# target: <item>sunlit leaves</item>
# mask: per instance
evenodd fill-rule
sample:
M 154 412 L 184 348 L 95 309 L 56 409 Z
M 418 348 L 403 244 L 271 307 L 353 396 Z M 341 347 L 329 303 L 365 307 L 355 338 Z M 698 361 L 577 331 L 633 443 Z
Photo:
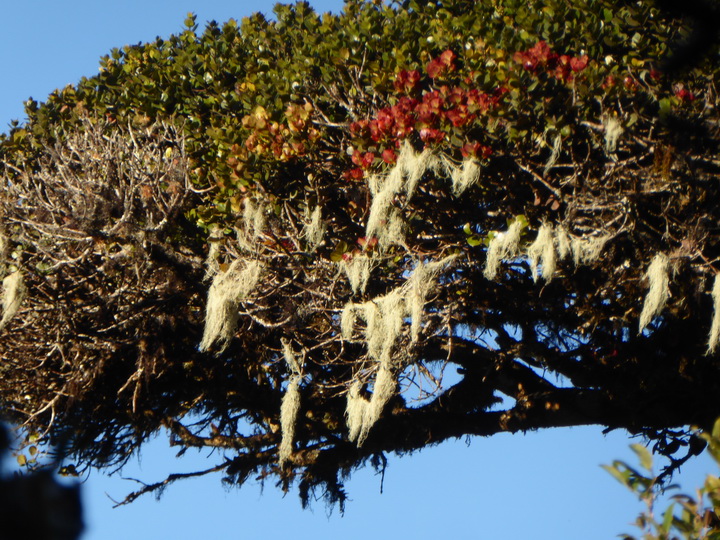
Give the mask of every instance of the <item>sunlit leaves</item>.
M 709 474 L 695 496 L 676 494 L 662 513 L 656 513 L 655 506 L 662 489 L 667 490 L 677 489 L 677 486 L 662 486 L 653 472 L 653 461 L 651 453 L 644 445 L 634 444 L 630 447 L 640 460 L 640 469 L 636 469 L 621 461 L 614 461 L 612 465 L 603 467 L 606 471 L 636 494 L 647 506 L 647 510 L 638 517 L 635 523 L 643 532 L 642 538 L 646 540 L 665 540 L 671 538 L 680 538 L 691 540 L 702 538 L 714 539 L 720 537 L 720 477 Z M 711 433 L 700 433 L 698 438 L 705 441 L 716 464 L 720 465 L 720 420 L 717 420 Z M 634 540 L 634 536 L 622 535 L 623 539 Z

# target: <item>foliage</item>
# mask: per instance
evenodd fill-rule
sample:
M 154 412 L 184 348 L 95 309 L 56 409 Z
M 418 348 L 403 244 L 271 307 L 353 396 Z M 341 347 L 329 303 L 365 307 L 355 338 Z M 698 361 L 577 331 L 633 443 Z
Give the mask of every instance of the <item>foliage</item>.
M 661 493 L 670 490 L 676 490 L 678 486 L 667 486 L 661 491 L 662 479 L 654 475 L 652 454 L 642 445 L 636 444 L 631 447 L 640 460 L 640 471 L 621 461 L 615 461 L 612 465 L 603 467 L 623 484 L 636 494 L 640 500 L 646 504 L 647 510 L 640 515 L 635 523 L 643 532 L 642 539 L 647 540 L 696 539 L 705 538 L 710 540 L 720 538 L 720 520 L 717 515 L 720 508 L 720 477 L 713 475 L 708 475 L 694 497 L 686 494 L 677 494 L 672 497 L 672 501 L 662 513 L 656 517 L 654 510 Z M 695 447 L 695 451 L 700 451 L 707 445 L 710 456 L 720 466 L 720 420 L 717 420 L 711 432 L 701 433 L 690 439 L 690 443 Z M 622 535 L 625 540 L 635 540 L 634 536 Z
M 535 0 L 399 2 L 348 0 L 342 13 L 318 15 L 306 3 L 276 6 L 274 21 L 260 15 L 199 30 L 192 15 L 179 35 L 113 51 L 101 61 L 101 73 L 26 105 L 28 121 L 0 137 L 3 315 L 0 343 L 0 403 L 12 420 L 70 449 L 79 467 L 121 465 L 150 435 L 165 427 L 176 446 L 218 448 L 223 455 L 209 471 L 222 470 L 228 483 L 275 476 L 286 489 L 296 482 L 305 503 L 317 488 L 331 502 L 344 502 L 343 477 L 366 463 L 382 468 L 386 452 L 407 453 L 453 437 L 583 424 L 626 429 L 655 441 L 657 451 L 680 463 L 686 425 L 710 426 L 717 415 L 719 314 L 711 283 L 718 273 L 718 120 L 715 64 L 704 55 L 683 71 L 660 71 L 657 64 L 691 30 L 685 22 L 645 2 Z M 161 488 L 181 475 L 147 486 L 141 493 Z

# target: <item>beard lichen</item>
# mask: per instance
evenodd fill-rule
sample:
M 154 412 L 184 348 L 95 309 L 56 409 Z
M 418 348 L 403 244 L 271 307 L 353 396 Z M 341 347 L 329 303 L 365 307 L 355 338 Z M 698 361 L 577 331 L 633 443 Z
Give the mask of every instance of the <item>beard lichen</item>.
M 292 456 L 293 448 L 293 444 L 298 414 L 300 407 L 300 384 L 302 377 L 301 373 L 302 367 L 290 345 L 289 341 L 283 339 L 283 355 L 290 372 L 290 378 L 285 392 L 282 399 L 280 413 L 281 441 L 278 450 L 278 460 L 281 468 Z
M 720 340 L 720 274 L 717 274 L 714 279 L 714 283 L 711 294 L 712 297 L 714 310 L 708 344 L 708 353 L 714 353 Z
M 555 243 L 552 226 L 544 222 L 538 231 L 536 239 L 528 248 L 528 256 L 530 260 L 531 272 L 534 281 L 541 277 L 546 281 L 550 281 L 556 269 L 556 264 L 557 260 L 555 247 Z M 538 272 L 538 265 L 542 266 L 541 272 Z
M 374 361 L 377 367 L 372 396 L 369 401 L 360 395 L 360 382 L 356 379 L 348 392 L 346 413 L 350 439 L 361 445 L 372 427 L 379 418 L 384 407 L 396 392 L 397 384 L 396 375 L 398 368 L 404 363 L 406 351 L 401 355 L 397 355 L 396 346 L 409 316 L 410 319 L 410 343 L 415 343 L 419 338 L 425 306 L 428 296 L 437 285 L 437 278 L 440 273 L 457 256 L 450 256 L 441 260 L 427 263 L 418 262 L 405 283 L 385 294 L 363 303 L 356 304 L 349 302 L 342 310 L 340 320 L 341 332 L 344 339 L 351 340 L 358 317 L 365 322 L 364 335 L 368 358 Z
M 308 251 L 312 252 L 320 245 L 323 239 L 326 229 L 325 225 L 322 220 L 322 209 L 318 204 L 307 218 L 307 222 L 303 231 L 305 240 L 308 246 Z
M 26 295 L 27 290 L 24 284 L 23 276 L 20 270 L 16 270 L 5 277 L 2 283 L 2 309 L 3 307 L 2 317 L 0 320 L 0 330 L 2 330 L 7 324 L 17 313 Z
M 237 259 L 230 265 L 226 271 L 216 274 L 209 289 L 206 310 L 204 331 L 200 346 L 201 352 L 210 349 L 216 342 L 220 342 L 221 350 L 225 349 L 236 331 L 239 318 L 239 303 L 254 291 L 260 278 L 263 268 L 262 264 L 255 260 Z
M 353 256 L 347 260 L 343 260 L 340 264 L 348 279 L 351 289 L 354 294 L 363 294 L 370 278 L 370 274 L 372 269 L 373 263 L 371 256 L 363 254 L 361 255 Z
M 491 239 L 487 249 L 486 258 L 483 274 L 487 280 L 493 280 L 497 275 L 501 261 L 507 258 L 511 258 L 519 254 L 519 244 L 520 238 L 523 228 L 523 221 L 516 218 L 505 232 L 497 232 Z
M 645 275 L 648 282 L 648 289 L 639 321 L 639 332 L 642 332 L 655 316 L 661 313 L 669 297 L 669 260 L 667 256 L 662 253 L 658 253 L 652 260 Z

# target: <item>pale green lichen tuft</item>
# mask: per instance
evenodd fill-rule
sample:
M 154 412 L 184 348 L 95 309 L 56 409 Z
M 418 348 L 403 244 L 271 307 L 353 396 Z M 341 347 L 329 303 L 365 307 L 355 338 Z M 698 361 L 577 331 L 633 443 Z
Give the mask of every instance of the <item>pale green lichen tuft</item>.
M 373 264 L 372 258 L 364 254 L 351 257 L 347 260 L 340 261 L 341 267 L 344 270 L 354 294 L 363 294 L 369 280 Z
M 708 344 L 708 353 L 714 353 L 720 341 L 720 274 L 717 274 L 714 279 L 714 283 L 711 294 L 713 301 L 714 310 Z
M 263 268 L 262 264 L 254 260 L 238 259 L 231 264 L 227 271 L 219 273 L 215 276 L 209 289 L 206 310 L 204 333 L 200 345 L 200 351 L 206 351 L 218 341 L 221 346 L 221 351 L 225 349 L 236 331 L 239 318 L 239 303 L 254 291 L 259 281 Z
M 295 353 L 293 350 L 289 340 L 282 338 L 283 356 L 290 372 L 295 375 L 300 375 L 302 368 L 301 363 L 299 362 Z
M 18 312 L 27 293 L 27 290 L 24 284 L 23 276 L 20 270 L 16 270 L 4 278 L 2 284 L 2 304 L 3 312 L 0 321 L 0 330 L 2 330 L 7 324 Z
M 534 242 L 528 247 L 528 256 L 530 260 L 532 278 L 536 281 L 541 277 L 546 281 L 550 281 L 555 271 L 557 262 L 553 230 L 551 225 L 544 223 L 541 226 Z M 542 266 L 541 272 L 538 272 L 538 265 Z
M 572 253 L 575 266 L 584 265 L 590 265 L 597 261 L 601 255 L 605 245 L 610 238 L 610 235 L 600 235 L 592 236 L 591 235 L 579 237 L 572 236 L 570 240 L 570 249 Z
M 518 255 L 519 251 L 519 244 L 521 233 L 523 229 L 523 222 L 519 219 L 515 219 L 506 232 L 497 232 L 491 240 L 487 248 L 486 259 L 483 275 L 489 280 L 493 280 L 497 275 L 501 261 Z
M 300 394 L 299 387 L 302 376 L 301 374 L 302 366 L 291 346 L 290 341 L 282 338 L 283 355 L 291 375 L 286 391 L 282 398 L 280 414 L 281 440 L 278 451 L 278 459 L 281 467 L 290 459 L 293 449 L 294 436 L 297 422 L 297 418 L 300 407 Z
M 366 419 L 368 415 L 368 411 L 370 402 L 361 395 L 362 384 L 359 380 L 355 380 L 352 384 L 347 394 L 346 413 L 346 421 L 349 433 L 348 434 L 349 440 L 353 442 L 358 441 L 360 435 L 363 430 L 363 426 L 367 423 Z
M 363 444 L 370 430 L 379 419 L 386 405 L 396 393 L 397 383 L 395 376 L 389 367 L 384 362 L 378 369 L 373 387 L 373 393 L 363 417 L 363 424 L 358 439 L 358 447 Z
M 572 254 L 572 249 L 570 236 L 564 227 L 560 226 L 555 229 L 555 243 L 557 247 L 557 253 L 560 260 L 563 260 Z
M 350 439 L 361 445 L 372 427 L 379 418 L 385 406 L 397 390 L 396 369 L 402 362 L 394 350 L 409 315 L 411 322 L 410 333 L 412 342 L 417 340 L 420 332 L 425 304 L 428 296 L 437 285 L 437 275 L 457 256 L 450 256 L 438 261 L 424 264 L 419 262 L 406 282 L 388 293 L 361 304 L 347 303 L 341 314 L 341 333 L 346 340 L 352 337 L 357 317 L 365 321 L 364 339 L 368 350 L 368 357 L 376 362 L 378 367 L 373 388 L 373 395 L 369 402 L 360 396 L 358 382 L 354 383 L 349 392 L 346 412 Z
M 244 249 L 250 251 L 254 251 L 254 247 L 257 240 L 262 234 L 266 225 L 266 207 L 262 204 L 256 204 L 249 196 L 244 202 L 242 225 L 237 232 L 237 239 L 240 246 Z
M 452 188 L 454 196 L 459 196 L 469 188 L 474 185 L 479 181 L 481 173 L 481 169 L 479 161 L 473 158 L 469 158 L 464 160 L 461 167 L 450 166 L 449 170 L 452 182 Z
M 300 392 L 299 388 L 300 376 L 294 374 L 291 378 L 286 391 L 282 399 L 280 412 L 281 442 L 278 449 L 278 460 L 281 467 L 289 460 L 292 455 L 294 438 L 298 414 L 300 407 Z
M 210 279 L 218 273 L 220 268 L 219 260 L 220 256 L 220 248 L 223 238 L 221 229 L 215 224 L 211 229 L 208 239 L 209 248 L 208 249 L 208 254 L 205 263 L 206 270 L 204 278 L 206 281 Z
M 415 152 L 410 143 L 406 141 L 401 147 L 396 163 L 386 175 L 373 175 L 368 178 L 368 184 L 372 197 L 372 201 L 366 226 L 366 234 L 368 238 L 381 236 L 383 230 L 390 221 L 393 202 L 403 190 L 410 201 L 420 180 L 427 170 L 436 167 L 437 161 L 430 150 L 424 150 L 419 154 Z
M 405 224 L 398 210 L 393 209 L 389 212 L 387 221 L 376 233 L 379 246 L 383 251 L 394 245 L 405 245 Z
M 407 312 L 411 320 L 411 342 L 416 342 L 419 336 L 424 314 L 424 309 L 428 296 L 437 286 L 437 278 L 441 271 L 449 264 L 457 258 L 454 254 L 438 261 L 425 263 L 419 262 L 405 285 L 405 301 Z
M 645 299 L 639 322 L 639 332 L 643 331 L 653 318 L 661 313 L 669 297 L 669 258 L 660 252 L 653 259 L 645 275 L 648 282 L 648 292 Z
M 624 131 L 621 123 L 618 118 L 612 115 L 607 115 L 603 117 L 603 121 L 605 145 L 605 149 L 608 154 L 612 154 L 616 151 L 618 142 Z
M 547 175 L 551 168 L 556 164 L 559 157 L 561 153 L 562 145 L 562 139 L 560 135 L 556 135 L 551 148 L 551 153 L 545 165 L 543 173 L 545 175 Z
M 314 251 L 322 242 L 326 229 L 325 225 L 322 220 L 322 210 L 320 206 L 316 206 L 311 214 L 309 215 L 308 220 L 304 229 L 304 238 L 308 245 L 308 251 Z
M 357 314 L 356 305 L 352 302 L 348 302 L 341 312 L 340 325 L 342 338 L 347 341 L 352 340 L 355 323 L 357 319 Z

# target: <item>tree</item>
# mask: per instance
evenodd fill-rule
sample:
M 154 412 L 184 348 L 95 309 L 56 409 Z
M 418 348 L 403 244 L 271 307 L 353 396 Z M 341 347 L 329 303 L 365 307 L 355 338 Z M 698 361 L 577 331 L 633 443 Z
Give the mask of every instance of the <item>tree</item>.
M 317 488 L 332 502 L 344 503 L 343 477 L 364 464 L 382 467 L 387 452 L 406 453 L 453 438 L 591 423 L 644 435 L 673 467 L 703 448 L 689 424 L 710 429 L 717 416 L 719 309 L 717 176 L 716 44 L 685 71 L 658 71 L 659 63 L 689 30 L 686 22 L 647 3 L 531 1 L 349 2 L 341 15 L 316 15 L 306 3 L 275 7 L 276 21 L 257 16 L 198 32 L 192 15 L 180 35 L 115 51 L 101 61 L 101 74 L 27 104 L 28 123 L 15 125 L 0 141 L 3 302 L 0 341 L 0 403 L 10 419 L 65 450 L 83 467 L 120 465 L 154 432 L 165 427 L 176 446 L 220 448 L 224 455 L 213 468 L 235 485 L 252 476 L 276 477 L 286 489 L 296 482 L 304 503 Z M 162 488 L 179 474 L 128 497 Z
M 707 475 L 704 484 L 697 489 L 695 495 L 675 494 L 672 501 L 660 515 L 655 514 L 658 501 L 658 484 L 662 485 L 663 481 L 654 475 L 652 454 L 642 445 L 635 444 L 631 446 L 639 458 L 641 468 L 635 468 L 622 461 L 615 461 L 612 465 L 603 467 L 623 484 L 636 494 L 641 501 L 645 503 L 647 509 L 638 516 L 635 525 L 643 531 L 643 540 L 666 540 L 680 538 L 690 539 L 701 538 L 713 539 L 720 535 L 720 520 L 717 513 L 720 508 L 720 478 L 714 475 Z M 699 436 L 707 445 L 710 455 L 716 464 L 720 464 L 720 419 L 715 424 L 711 433 L 703 433 Z M 633 536 L 625 534 L 621 537 L 626 540 L 635 540 Z M 669 487 L 677 490 L 678 486 L 674 485 Z

